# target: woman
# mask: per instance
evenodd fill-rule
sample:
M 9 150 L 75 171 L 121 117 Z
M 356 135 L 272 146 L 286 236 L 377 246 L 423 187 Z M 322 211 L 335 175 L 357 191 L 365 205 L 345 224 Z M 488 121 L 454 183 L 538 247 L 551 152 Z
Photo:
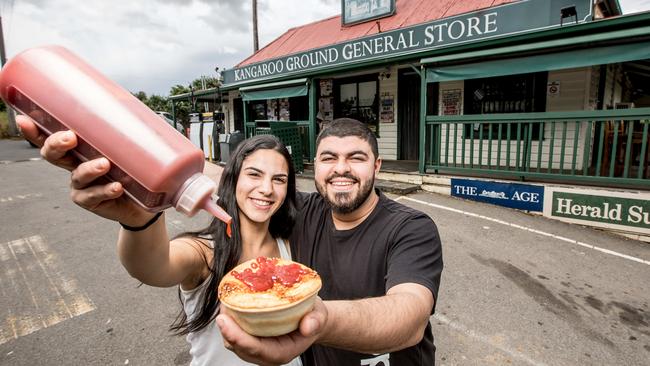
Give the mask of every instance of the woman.
M 222 277 L 239 263 L 260 256 L 290 258 L 288 244 L 281 238 L 287 238 L 293 226 L 295 211 L 295 175 L 290 155 L 282 143 L 275 136 L 261 135 L 242 142 L 225 168 L 220 181 L 218 194 L 220 204 L 233 218 L 233 238 L 227 238 L 225 224 L 215 218 L 209 227 L 198 232 L 183 234 L 176 240 L 182 241 L 200 255 L 201 263 L 196 268 L 199 272 L 180 282 L 179 293 L 185 309 L 170 328 L 180 334 L 186 334 L 194 364 L 242 365 L 246 363 L 224 348 L 220 333 L 214 322 L 218 310 L 217 287 Z M 299 359 L 294 359 L 290 365 L 300 365 Z
M 132 276 L 148 285 L 162 287 L 178 286 L 183 310 L 170 328 L 178 334 L 187 334 L 193 365 L 249 365 L 226 349 L 214 320 L 219 310 L 217 287 L 224 274 L 240 263 L 261 256 L 290 258 L 287 244 L 281 238 L 287 238 L 293 226 L 295 213 L 295 175 L 290 154 L 278 139 L 269 135 L 257 136 L 242 142 L 223 171 L 218 192 L 220 205 L 232 216 L 233 236 L 228 238 L 224 223 L 216 219 L 204 230 L 183 234 L 170 241 L 167 234 L 164 215 L 151 214 L 123 195 L 123 189 L 119 183 L 97 184 L 96 179 L 107 173 L 111 166 L 104 157 L 78 164 L 66 153 L 76 145 L 76 136 L 71 132 L 58 132 L 56 138 L 44 140 L 28 119 L 20 117 L 18 121 L 21 129 L 39 145 L 45 145 L 42 151 L 48 161 L 72 171 L 71 182 L 71 198 L 75 203 L 98 215 L 119 222 L 122 226 L 118 239 L 118 254 L 123 265 Z M 289 365 L 300 365 L 300 359 L 295 359 Z M 64 141 L 63 145 L 57 144 L 55 140 Z

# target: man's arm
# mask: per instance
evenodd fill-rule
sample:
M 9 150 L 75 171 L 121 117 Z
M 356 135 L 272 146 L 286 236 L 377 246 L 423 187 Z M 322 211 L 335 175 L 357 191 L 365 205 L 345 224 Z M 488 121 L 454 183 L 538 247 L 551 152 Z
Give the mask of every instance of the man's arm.
M 58 131 L 47 138 L 28 117 L 19 115 L 16 120 L 25 138 L 42 147 L 41 155 L 52 164 L 71 171 L 71 200 L 81 207 L 99 216 L 134 227 L 139 227 L 151 220 L 154 215 L 146 211 L 124 195 L 123 187 L 118 182 L 104 183 L 97 179 L 109 172 L 110 164 L 104 157 L 82 162 L 69 152 L 77 146 L 77 137 L 72 131 Z M 192 285 L 195 278 L 204 274 L 201 269 L 206 268 L 200 243 L 186 238 L 177 239 L 170 242 L 167 234 L 164 214 L 146 230 L 138 231 L 121 230 L 118 241 L 118 253 L 123 265 L 132 276 L 149 285 L 165 287 L 181 283 L 187 288 Z M 214 167 L 213 175 L 220 174 L 222 169 Z
M 329 301 L 325 302 L 328 312 L 328 319 L 320 336 L 316 343 L 357 352 L 370 354 L 385 353 L 406 348 L 418 344 L 422 339 L 434 301 L 431 291 L 422 285 L 411 283 L 404 283 L 392 287 L 385 296 L 352 301 Z

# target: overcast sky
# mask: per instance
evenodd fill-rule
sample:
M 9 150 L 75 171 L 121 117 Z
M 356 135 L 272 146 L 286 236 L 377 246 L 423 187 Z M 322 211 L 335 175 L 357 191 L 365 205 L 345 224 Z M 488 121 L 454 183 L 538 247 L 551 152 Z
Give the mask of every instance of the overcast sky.
M 4 0 L 0 0 L 0 9 L 8 58 L 27 48 L 47 44 L 63 45 L 79 55 L 109 77 L 131 91 L 144 91 L 148 94 L 167 95 L 171 87 L 177 84 L 188 85 L 190 81 L 203 75 L 215 76 L 214 67 L 230 68 L 251 54 L 252 48 L 251 0 Z M 260 48 L 291 28 L 340 13 L 341 0 L 258 0 L 258 13 Z M 650 0 L 619 0 L 625 14 L 650 10 Z

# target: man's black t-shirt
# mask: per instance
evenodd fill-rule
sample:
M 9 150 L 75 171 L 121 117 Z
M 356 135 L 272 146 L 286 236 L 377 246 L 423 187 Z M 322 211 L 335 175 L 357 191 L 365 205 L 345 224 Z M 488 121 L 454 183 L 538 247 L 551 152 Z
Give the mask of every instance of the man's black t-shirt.
M 307 194 L 299 193 L 299 200 L 302 204 L 290 241 L 293 257 L 298 261 L 316 270 L 321 276 L 324 285 L 318 295 L 324 300 L 351 300 L 382 296 L 393 286 L 403 283 L 417 283 L 430 289 L 436 301 L 443 267 L 440 240 L 436 226 L 430 218 L 423 213 L 391 200 L 377 191 L 380 197 L 376 208 L 361 224 L 350 230 L 335 230 L 329 206 L 318 193 Z M 428 324 L 422 341 L 413 347 L 383 355 L 362 354 L 318 345 L 314 345 L 302 358 L 306 366 L 337 366 L 380 365 L 387 366 L 434 365 L 435 348 L 430 324 Z

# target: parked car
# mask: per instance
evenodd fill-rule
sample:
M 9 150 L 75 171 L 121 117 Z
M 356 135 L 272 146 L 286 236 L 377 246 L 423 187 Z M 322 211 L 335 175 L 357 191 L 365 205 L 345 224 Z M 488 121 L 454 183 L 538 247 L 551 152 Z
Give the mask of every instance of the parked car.
M 174 124 L 173 117 L 170 113 L 161 111 L 156 111 L 156 115 L 157 114 L 164 120 L 174 128 Z M 176 125 L 176 130 L 185 136 L 185 133 L 183 125 L 179 122 L 177 122 Z

